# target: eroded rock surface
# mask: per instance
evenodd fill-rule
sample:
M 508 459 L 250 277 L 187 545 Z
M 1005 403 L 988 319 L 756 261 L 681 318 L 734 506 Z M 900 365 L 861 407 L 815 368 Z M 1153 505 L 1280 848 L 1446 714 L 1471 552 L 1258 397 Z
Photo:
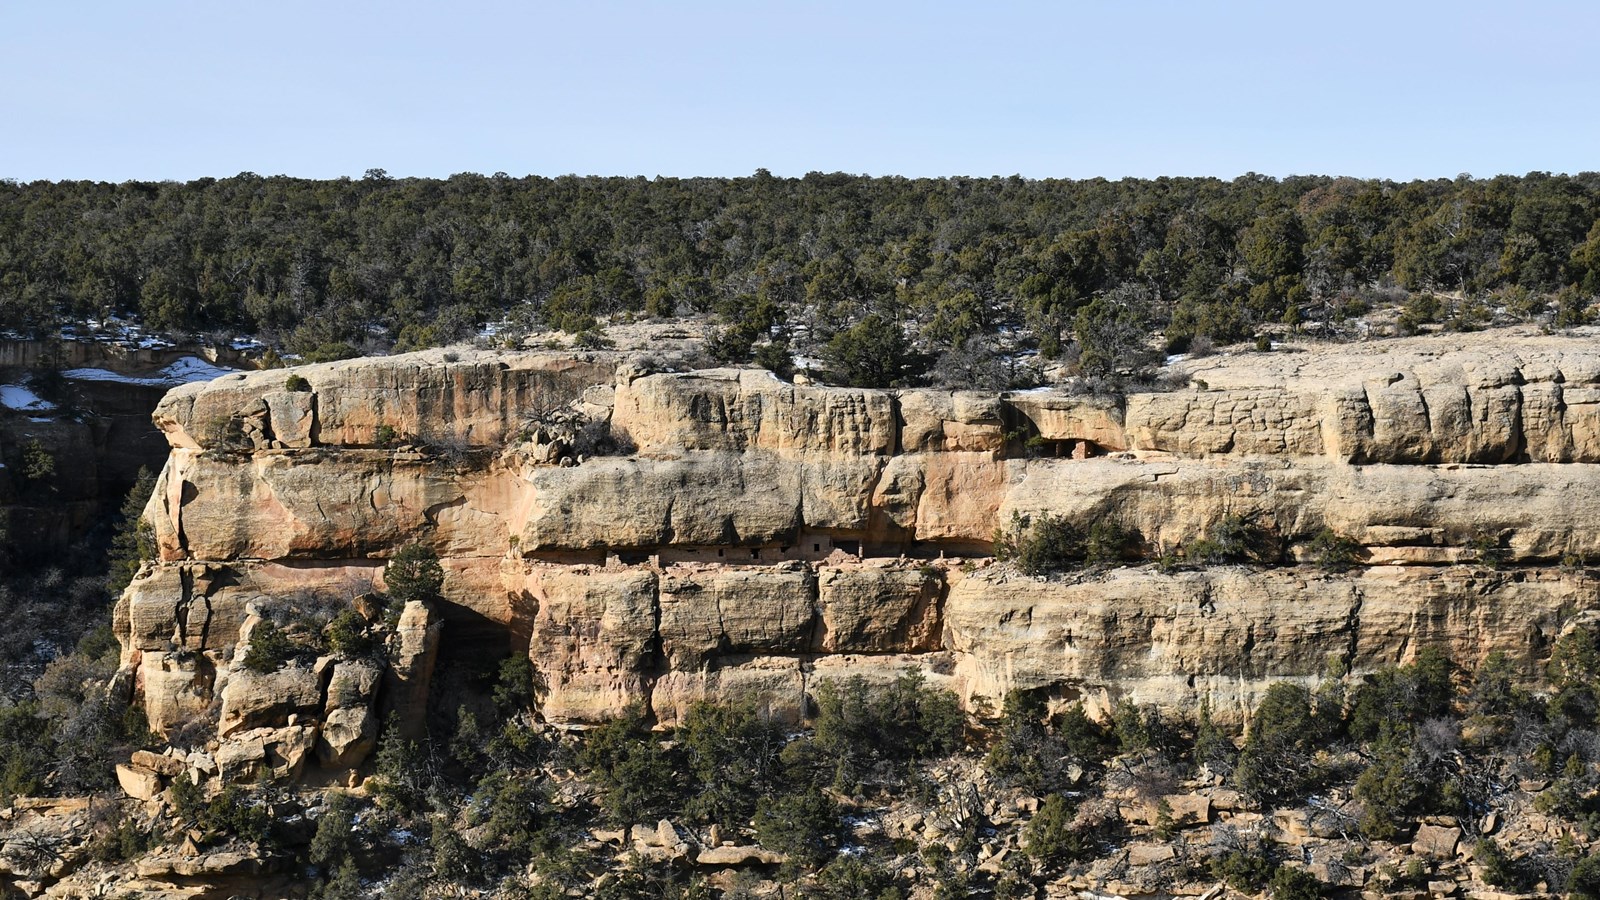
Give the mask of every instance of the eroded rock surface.
M 222 690 L 224 729 L 250 733 L 308 726 L 321 764 L 348 767 L 364 757 L 383 711 L 421 722 L 433 660 L 454 652 L 529 655 L 542 717 L 552 721 L 597 721 L 641 701 L 668 724 L 698 698 L 754 694 L 778 716 L 801 717 L 817 680 L 858 674 L 887 678 L 911 666 L 973 701 L 1025 687 L 1103 707 L 1125 697 L 1187 712 L 1205 700 L 1221 718 L 1241 718 L 1271 679 L 1319 677 L 1331 657 L 1359 675 L 1438 645 L 1468 665 L 1499 649 L 1531 675 L 1567 616 L 1598 605 L 1593 583 L 1579 564 L 1600 551 L 1600 347 L 1588 332 L 1560 336 L 1516 330 L 1210 357 L 1176 364 L 1186 388 L 1114 398 L 1044 390 L 999 395 L 947 390 L 882 391 L 796 386 L 754 370 L 665 371 L 623 354 L 435 352 L 301 368 L 310 391 L 287 391 L 284 371 L 243 374 L 173 390 L 155 415 L 173 449 L 148 510 L 162 554 L 121 598 L 116 623 L 126 662 L 156 727 L 167 729 L 207 707 L 250 606 L 299 591 L 348 600 L 381 587 L 384 559 L 412 542 L 434 548 L 448 573 L 441 604 L 404 610 L 383 677 L 339 661 L 293 711 L 253 712 L 251 681 L 232 674 Z M 1242 517 L 1278 534 L 1293 559 L 1325 528 L 1359 545 L 1356 569 L 1335 575 L 1304 565 L 1163 570 L 1153 565 L 1043 579 L 991 564 L 992 540 L 1015 514 L 1113 522 L 1136 532 L 1149 559 L 1176 551 L 1228 517 Z M 291 762 L 264 740 L 256 765 L 279 770 Z

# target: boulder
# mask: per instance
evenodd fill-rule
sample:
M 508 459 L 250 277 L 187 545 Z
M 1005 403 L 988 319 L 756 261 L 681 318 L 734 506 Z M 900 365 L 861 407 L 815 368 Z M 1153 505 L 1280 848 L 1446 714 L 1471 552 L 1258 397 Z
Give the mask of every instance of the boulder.
M 146 769 L 168 777 L 174 777 L 188 771 L 189 765 L 185 760 L 176 757 L 154 753 L 146 750 L 136 750 L 131 753 L 130 764 L 135 767 Z
M 119 785 L 127 796 L 133 799 L 147 802 L 156 799 L 163 789 L 163 779 L 159 773 L 142 767 L 120 764 L 116 764 L 115 773 Z
M 170 734 L 206 712 L 212 704 L 215 667 L 211 660 L 197 653 L 172 653 L 147 651 L 140 654 L 138 682 L 148 722 L 153 731 Z
M 174 876 L 189 878 L 202 878 L 210 876 L 253 876 L 271 873 L 280 870 L 283 860 L 248 849 L 226 849 L 214 851 L 193 857 L 177 855 L 156 855 L 143 857 L 135 865 L 135 873 L 144 878 L 170 878 Z
M 1150 865 L 1169 861 L 1176 858 L 1176 850 L 1169 844 L 1132 844 L 1127 849 L 1129 865 L 1137 866 Z
M 296 781 L 313 749 L 317 728 L 309 725 L 292 725 L 280 728 L 259 728 L 235 734 L 221 743 L 215 754 L 222 780 L 231 783 L 248 783 L 264 776 L 283 781 Z
M 358 766 L 376 746 L 379 730 L 379 724 L 375 707 L 382 671 L 376 664 L 365 660 L 340 661 L 333 667 L 316 745 L 318 764 L 325 768 L 348 768 Z
M 249 735 L 240 735 L 219 745 L 214 754 L 220 777 L 224 781 L 230 783 L 248 783 L 257 779 L 264 768 L 267 758 L 267 751 L 264 740 L 256 732 Z
M 312 668 L 299 664 L 290 664 L 271 672 L 255 672 L 237 663 L 230 673 L 222 692 L 222 705 L 217 734 L 224 738 L 244 730 L 287 725 L 291 716 L 313 717 L 321 710 L 322 696 L 320 680 Z
M 696 863 L 701 866 L 712 867 L 731 867 L 757 865 L 768 866 L 782 865 L 788 858 L 783 854 L 754 846 L 739 846 L 727 845 L 703 848 L 698 852 Z
M 1462 838 L 1462 831 L 1460 827 L 1423 824 L 1418 827 L 1411 846 L 1414 853 L 1437 858 L 1453 858 L 1456 854 Z

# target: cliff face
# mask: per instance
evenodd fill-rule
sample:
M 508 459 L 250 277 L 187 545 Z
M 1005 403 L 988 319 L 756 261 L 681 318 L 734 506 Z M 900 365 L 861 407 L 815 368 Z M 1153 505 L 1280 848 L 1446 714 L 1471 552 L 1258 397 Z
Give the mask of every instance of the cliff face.
M 173 448 L 148 512 L 162 555 L 124 594 L 116 618 L 127 667 L 159 727 L 174 727 L 222 690 L 248 612 L 294 591 L 353 597 L 381 583 L 384 559 L 410 542 L 435 548 L 446 570 L 442 647 L 528 654 L 536 672 L 542 714 L 551 721 L 596 721 L 642 699 L 667 723 L 696 698 L 755 691 L 780 715 L 798 716 L 815 680 L 857 674 L 886 678 L 912 665 L 971 700 L 1024 686 L 1102 706 L 1123 697 L 1188 710 L 1205 698 L 1223 717 L 1240 718 L 1271 679 L 1318 677 L 1332 660 L 1358 672 L 1406 660 L 1424 646 L 1441 646 L 1468 665 L 1499 649 L 1531 670 L 1572 613 L 1597 606 L 1593 582 L 1572 562 L 1600 554 L 1600 353 L 1589 336 L 1560 337 L 1517 331 L 1205 358 L 1174 365 L 1192 378 L 1184 389 L 1111 399 L 1051 392 L 879 391 L 790 385 L 758 370 L 660 371 L 623 354 L 431 352 L 294 369 L 310 390 L 289 390 L 284 371 L 240 374 L 171 391 L 154 416 Z M 1165 570 L 1153 565 L 1050 579 L 1026 577 L 989 560 L 994 532 L 1015 514 L 1061 513 L 1082 524 L 1109 518 L 1138 531 L 1152 557 L 1196 539 L 1224 517 L 1244 516 L 1275 531 L 1297 553 L 1325 527 L 1362 544 L 1365 564 L 1338 576 L 1307 566 Z M 325 721 L 331 708 L 299 711 L 297 721 Z
M 160 432 L 151 427 L 151 414 L 170 386 L 244 362 L 242 354 L 224 349 L 192 347 L 141 348 L 86 341 L 48 342 L 0 339 L 0 516 L 9 550 L 21 559 L 54 558 L 117 510 L 142 468 L 160 469 L 169 449 Z M 25 455 L 35 444 L 53 460 L 53 471 L 43 478 L 27 478 Z
M 168 448 L 149 424 L 149 416 L 166 389 L 133 383 L 68 382 L 66 408 L 53 405 L 45 411 L 16 411 L 0 406 L 0 515 L 10 549 L 22 558 L 59 553 L 116 509 L 143 467 L 160 468 Z M 34 445 L 43 449 L 54 463 L 50 476 L 36 481 L 23 477 L 25 452 Z

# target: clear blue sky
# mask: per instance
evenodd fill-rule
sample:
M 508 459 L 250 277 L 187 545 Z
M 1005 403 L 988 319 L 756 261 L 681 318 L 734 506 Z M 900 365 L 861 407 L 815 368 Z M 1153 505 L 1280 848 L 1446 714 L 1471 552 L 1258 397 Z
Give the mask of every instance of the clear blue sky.
M 1590 0 L 1501 2 L 1016 2 L 470 2 L 322 2 L 5 0 L 0 15 L 0 178 L 184 179 L 251 172 L 312 177 L 354 176 L 378 166 L 397 176 L 506 171 L 511 174 L 743 175 L 763 166 L 782 176 L 817 170 L 878 174 L 1061 177 L 1317 173 L 1397 178 L 1600 169 L 1600 4 Z

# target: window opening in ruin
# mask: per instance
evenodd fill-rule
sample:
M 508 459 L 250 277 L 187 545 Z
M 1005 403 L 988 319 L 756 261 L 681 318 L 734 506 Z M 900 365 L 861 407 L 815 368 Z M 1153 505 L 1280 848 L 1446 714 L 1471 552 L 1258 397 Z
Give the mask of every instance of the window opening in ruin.
M 1092 441 L 1077 439 L 1053 439 L 1033 438 L 1029 442 L 1039 456 L 1059 458 L 1084 459 L 1105 456 L 1105 449 Z

